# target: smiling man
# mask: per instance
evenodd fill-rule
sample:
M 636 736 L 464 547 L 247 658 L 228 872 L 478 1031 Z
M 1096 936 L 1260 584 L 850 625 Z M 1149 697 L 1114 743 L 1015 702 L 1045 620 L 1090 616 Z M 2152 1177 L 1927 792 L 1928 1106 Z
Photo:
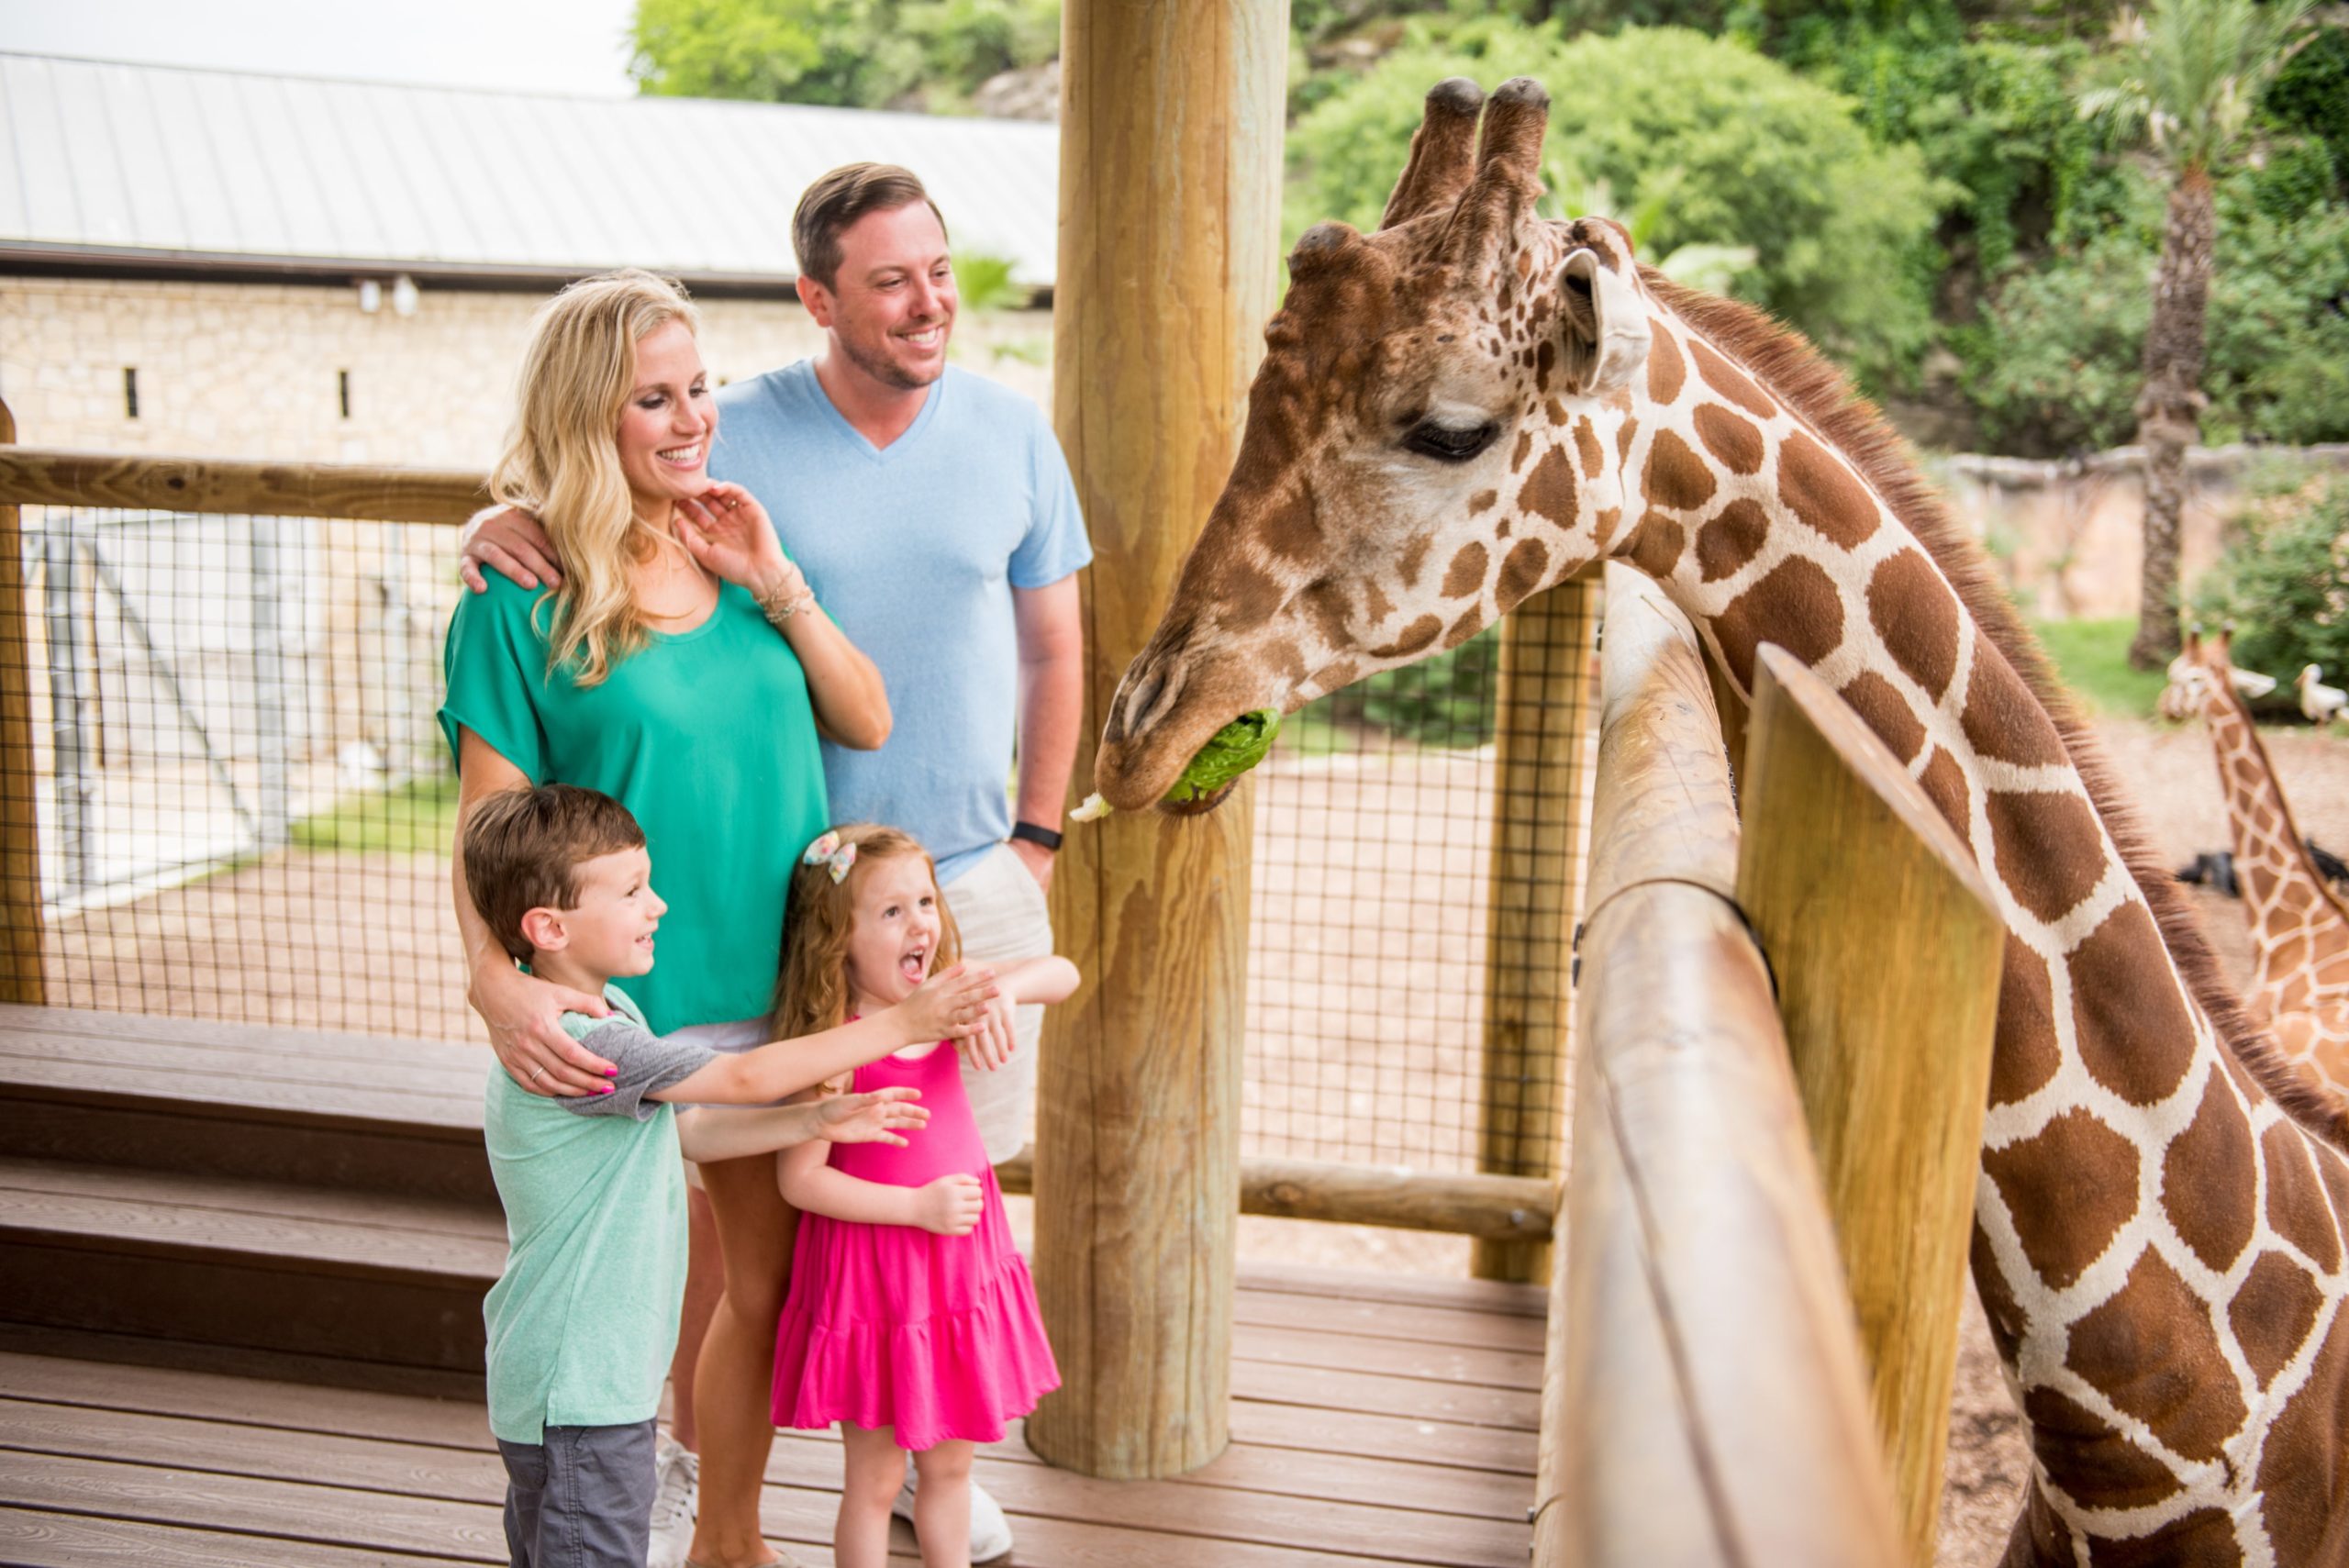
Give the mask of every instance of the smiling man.
M 1050 424 L 1027 398 L 945 362 L 958 301 L 943 220 L 917 176 L 896 166 L 861 162 L 830 172 L 807 189 L 794 217 L 799 296 L 826 339 L 816 356 L 724 388 L 709 473 L 757 496 L 822 606 L 883 673 L 895 721 L 887 743 L 874 752 L 822 748 L 832 820 L 883 822 L 909 831 L 930 850 L 969 958 L 999 965 L 1052 951 L 1045 898 L 1081 723 L 1082 650 L 1075 573 L 1092 559 L 1073 483 Z M 771 1437 L 766 1398 L 782 1280 L 729 1276 L 692 1378 L 697 1293 L 714 1262 L 698 1229 L 678 1366 L 679 1439 L 700 1449 L 694 1562 L 729 1568 L 768 1561 L 757 1533 L 756 1498 Z M 1032 1111 L 1041 1008 L 1021 1008 L 1012 1065 L 965 1080 L 989 1158 L 1000 1161 L 1022 1146 Z M 752 1177 L 715 1165 L 702 1170 L 729 1259 L 769 1255 L 787 1226 L 770 1163 Z M 468 582 L 486 564 L 527 587 L 560 577 L 543 537 L 527 516 L 508 511 L 487 519 L 464 547 Z M 660 1527 L 686 1518 L 696 1466 L 690 1453 L 664 1445 Z M 985 1562 L 1012 1547 L 1000 1510 L 974 1487 L 973 1561 Z

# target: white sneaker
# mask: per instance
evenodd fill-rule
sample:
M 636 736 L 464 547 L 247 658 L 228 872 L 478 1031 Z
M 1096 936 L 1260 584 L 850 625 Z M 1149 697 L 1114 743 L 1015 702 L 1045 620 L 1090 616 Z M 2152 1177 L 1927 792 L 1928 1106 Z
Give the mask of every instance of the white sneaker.
M 971 1514 L 970 1559 L 974 1565 L 994 1562 L 1010 1557 L 1014 1545 L 1012 1532 L 1001 1507 L 974 1479 L 970 1488 Z M 910 1524 L 914 1522 L 914 1496 L 918 1473 L 909 1464 L 906 1482 L 893 1505 L 891 1512 Z
M 697 1513 L 698 1457 L 664 1432 L 661 1437 L 656 1458 L 656 1490 L 651 1510 L 647 1568 L 684 1568 L 692 1541 Z

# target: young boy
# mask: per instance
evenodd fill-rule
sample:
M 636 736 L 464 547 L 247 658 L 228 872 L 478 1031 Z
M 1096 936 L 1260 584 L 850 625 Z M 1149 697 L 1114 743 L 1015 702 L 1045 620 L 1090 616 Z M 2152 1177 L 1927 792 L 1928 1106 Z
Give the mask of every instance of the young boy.
M 607 998 L 612 1017 L 565 1016 L 565 1029 L 617 1068 L 608 1090 L 565 1099 L 528 1095 L 500 1071 L 487 1074 L 484 1140 L 509 1228 L 509 1260 L 484 1303 L 490 1422 L 509 1477 L 504 1520 L 515 1568 L 616 1568 L 644 1563 L 655 1485 L 654 1417 L 678 1329 L 687 1249 L 682 1154 L 699 1161 L 758 1154 L 814 1139 L 904 1143 L 892 1129 L 918 1127 L 929 1115 L 896 1089 L 785 1106 L 772 1103 L 904 1047 L 983 1029 L 992 973 L 965 966 L 931 980 L 901 1003 L 842 1028 L 730 1056 L 657 1038 L 613 978 L 648 973 L 663 904 L 652 889 L 644 835 L 625 806 L 594 791 L 557 784 L 500 794 L 477 806 L 463 828 L 462 850 L 468 889 L 481 917 L 515 959 L 544 977 Z M 769 1108 L 672 1110 L 671 1102 L 762 1106 Z

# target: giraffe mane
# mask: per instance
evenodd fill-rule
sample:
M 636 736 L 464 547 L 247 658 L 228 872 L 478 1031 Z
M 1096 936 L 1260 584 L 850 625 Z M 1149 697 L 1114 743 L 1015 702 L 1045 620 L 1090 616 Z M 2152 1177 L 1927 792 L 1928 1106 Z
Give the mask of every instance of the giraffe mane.
M 2258 763 L 2273 784 L 2276 803 L 2283 816 L 2289 851 L 2295 855 L 2322 897 L 2344 924 L 2349 924 L 2349 907 L 2313 861 L 2291 807 L 2243 695 L 2221 672 L 2214 682 L 2243 724 Z
M 2244 1012 L 2238 995 L 2222 975 L 2198 917 L 2154 852 L 2139 816 L 2098 739 L 1998 585 L 1982 550 L 1917 468 L 1905 442 L 1839 371 L 1803 338 L 1755 307 L 1678 285 L 1651 267 L 1642 266 L 1642 282 L 1653 296 L 1742 366 L 1826 443 L 1843 454 L 1933 559 L 1990 642 L 2009 660 L 2054 723 L 2101 820 L 2155 917 L 2163 940 L 2187 985 L 2225 1047 L 2288 1115 L 2315 1136 L 2349 1151 L 2349 1102 L 2308 1084 Z

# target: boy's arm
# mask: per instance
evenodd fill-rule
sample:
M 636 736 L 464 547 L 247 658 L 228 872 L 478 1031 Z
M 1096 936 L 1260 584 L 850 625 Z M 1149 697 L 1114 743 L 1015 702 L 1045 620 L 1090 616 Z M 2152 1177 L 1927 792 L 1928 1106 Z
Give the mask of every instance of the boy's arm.
M 808 1104 L 770 1107 L 697 1106 L 679 1112 L 677 1126 L 684 1158 L 700 1164 L 775 1152 L 818 1138 L 817 1106 Z
M 991 968 L 965 964 L 930 979 L 905 1000 L 867 1018 L 798 1039 L 773 1042 L 738 1054 L 718 1056 L 687 1078 L 658 1090 L 654 1098 L 710 1104 L 770 1104 L 850 1072 L 901 1048 L 965 1035 L 984 1027 L 985 1002 L 998 993 Z
M 680 1111 L 677 1126 L 684 1156 L 698 1163 L 767 1154 L 818 1139 L 832 1141 L 877 1141 L 904 1146 L 897 1130 L 918 1129 L 929 1120 L 929 1110 L 910 1103 L 918 1098 L 918 1090 L 894 1086 L 863 1095 L 841 1095 L 784 1106 L 755 1108 L 704 1106 Z

